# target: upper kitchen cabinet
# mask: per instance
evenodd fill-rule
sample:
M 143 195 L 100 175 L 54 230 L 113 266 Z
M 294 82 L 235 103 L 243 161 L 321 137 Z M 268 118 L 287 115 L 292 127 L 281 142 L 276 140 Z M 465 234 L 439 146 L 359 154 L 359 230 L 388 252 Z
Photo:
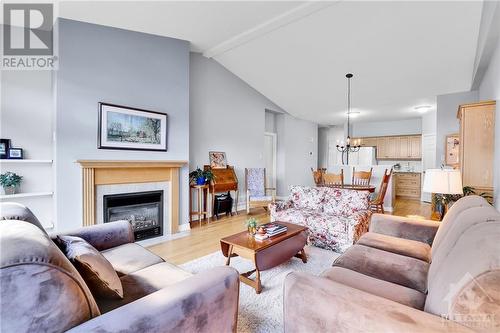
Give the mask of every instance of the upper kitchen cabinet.
M 420 135 L 416 136 L 410 136 L 409 139 L 409 157 L 413 159 L 421 159 L 421 143 L 422 139 Z
M 382 160 L 421 160 L 421 135 L 407 135 L 405 136 L 394 136 L 370 137 L 352 138 L 359 141 L 361 146 L 366 147 L 377 147 L 377 159 Z

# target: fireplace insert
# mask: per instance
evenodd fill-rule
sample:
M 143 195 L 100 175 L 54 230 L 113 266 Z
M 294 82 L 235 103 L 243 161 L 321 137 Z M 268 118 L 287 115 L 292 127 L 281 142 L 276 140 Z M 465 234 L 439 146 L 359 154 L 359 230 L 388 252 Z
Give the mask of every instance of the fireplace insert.
M 154 191 L 127 193 L 120 194 L 104 195 L 103 200 L 104 223 L 121 220 L 125 220 L 129 221 L 133 228 L 135 240 L 142 240 L 163 235 L 163 190 L 158 191 Z

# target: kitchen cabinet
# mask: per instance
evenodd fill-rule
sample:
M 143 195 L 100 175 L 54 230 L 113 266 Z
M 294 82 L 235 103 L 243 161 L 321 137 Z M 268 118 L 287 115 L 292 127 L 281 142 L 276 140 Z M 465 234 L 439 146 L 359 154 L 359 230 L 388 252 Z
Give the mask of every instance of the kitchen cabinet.
M 371 137 L 353 138 L 353 140 L 359 140 L 361 146 L 366 147 L 376 147 L 377 150 L 376 155 L 379 160 L 421 160 L 421 135 L 406 135 L 404 136 L 393 136 Z
M 366 147 L 377 147 L 377 138 L 371 137 L 367 137 L 365 138 L 361 138 L 361 146 Z
M 421 136 L 412 136 L 410 137 L 409 138 L 409 146 L 408 144 L 409 150 L 409 157 L 413 159 L 421 159 Z
M 414 172 L 395 172 L 393 180 L 394 192 L 396 197 L 400 197 L 410 199 L 420 200 L 421 192 L 421 174 Z
M 410 141 L 409 137 L 399 137 L 398 140 L 398 151 L 397 153 L 400 158 L 406 158 L 410 157 Z
M 462 177 L 463 186 L 473 186 L 478 193 L 484 192 L 493 193 L 493 176 L 494 170 L 493 166 L 494 152 L 495 105 L 495 101 L 487 101 L 483 102 L 461 105 L 460 104 L 457 116 L 460 121 L 460 155 L 459 160 Z

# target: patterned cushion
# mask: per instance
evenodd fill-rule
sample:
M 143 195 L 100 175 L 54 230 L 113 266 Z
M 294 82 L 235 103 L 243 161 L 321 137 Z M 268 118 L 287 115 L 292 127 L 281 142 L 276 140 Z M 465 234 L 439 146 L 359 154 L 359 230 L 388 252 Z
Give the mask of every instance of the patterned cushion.
M 65 254 L 81 275 L 85 281 L 95 297 L 100 297 L 120 299 L 123 298 L 123 290 L 121 282 L 116 272 L 110 264 L 99 251 L 80 237 L 66 236 L 58 235 L 56 241 Z
M 290 186 L 291 195 L 290 193 L 290 199 L 293 203 L 294 207 L 300 209 L 307 209 L 323 211 L 323 206 L 325 194 L 325 188 L 308 187 L 298 186 Z
M 370 193 L 367 191 L 359 191 L 346 189 L 330 188 L 324 188 L 325 192 L 325 199 L 323 208 L 325 213 L 341 216 L 349 216 L 356 212 L 368 209 L 369 205 Z
M 251 201 L 272 201 L 273 196 L 250 196 L 249 199 Z

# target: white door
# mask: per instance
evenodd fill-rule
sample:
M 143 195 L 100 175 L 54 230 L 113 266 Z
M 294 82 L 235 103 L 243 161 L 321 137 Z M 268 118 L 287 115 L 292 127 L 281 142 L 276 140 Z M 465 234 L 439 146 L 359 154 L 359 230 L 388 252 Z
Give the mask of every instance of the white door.
M 423 134 L 422 137 L 422 164 L 423 178 L 421 183 L 423 187 L 425 175 L 425 170 L 433 168 L 436 168 L 436 134 Z M 431 202 L 431 193 L 424 193 L 422 190 L 421 200 L 427 202 Z
M 276 188 L 276 157 L 277 141 L 277 137 L 276 133 L 267 133 L 267 131 L 264 135 L 264 165 L 266 169 L 266 183 L 267 187 L 271 187 Z

